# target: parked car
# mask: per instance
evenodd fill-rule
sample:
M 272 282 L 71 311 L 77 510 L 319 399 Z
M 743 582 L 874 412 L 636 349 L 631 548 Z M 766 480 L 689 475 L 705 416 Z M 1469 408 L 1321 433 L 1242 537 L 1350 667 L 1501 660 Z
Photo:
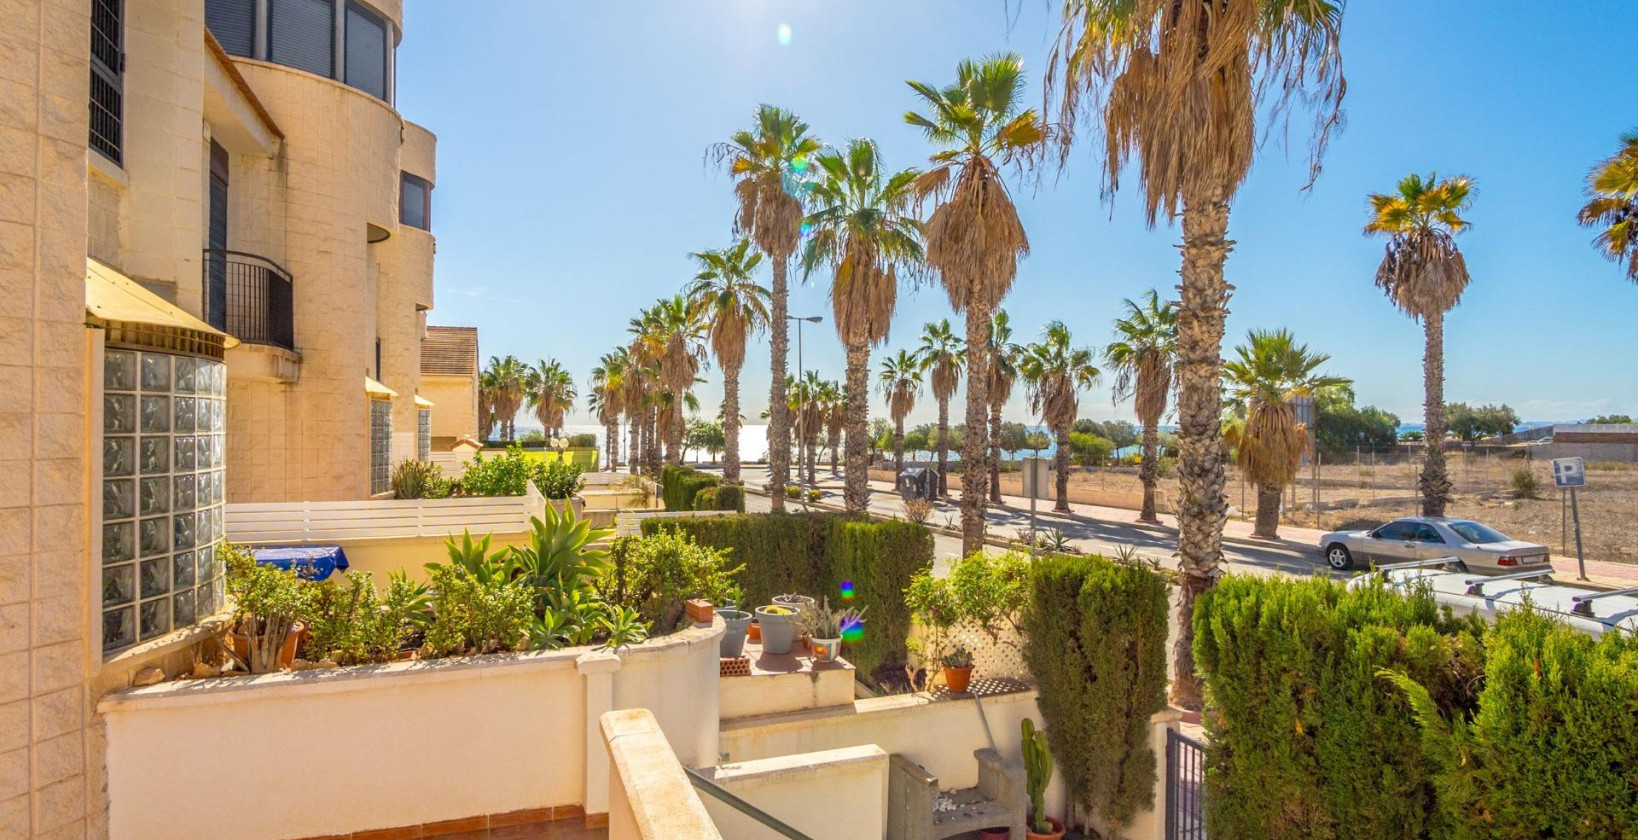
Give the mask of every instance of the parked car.
M 1329 566 L 1337 570 L 1347 570 L 1358 564 L 1380 564 L 1455 557 L 1475 573 L 1521 572 L 1524 568 L 1548 563 L 1548 548 L 1544 545 L 1515 540 L 1483 524 L 1470 520 L 1436 517 L 1406 517 L 1389 522 L 1373 530 L 1327 533 L 1320 538 L 1319 546 Z
M 1553 443 L 1553 435 L 1548 435 L 1528 442 L 1528 445 L 1539 446 L 1549 445 Z

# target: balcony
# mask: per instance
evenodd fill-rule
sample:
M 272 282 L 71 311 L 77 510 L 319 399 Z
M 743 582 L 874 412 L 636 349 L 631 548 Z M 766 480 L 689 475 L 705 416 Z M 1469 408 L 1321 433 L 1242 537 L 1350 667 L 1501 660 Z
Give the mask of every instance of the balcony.
M 204 321 L 248 344 L 264 345 L 294 351 L 291 275 L 274 261 L 252 254 L 222 249 L 204 249 Z

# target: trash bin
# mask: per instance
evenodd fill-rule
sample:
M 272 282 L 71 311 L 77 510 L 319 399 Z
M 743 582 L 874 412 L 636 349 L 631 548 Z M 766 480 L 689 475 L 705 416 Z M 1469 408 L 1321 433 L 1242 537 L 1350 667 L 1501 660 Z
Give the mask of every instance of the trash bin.
M 937 493 L 937 474 L 935 470 L 925 467 L 908 467 L 900 473 L 897 480 L 897 488 L 901 498 L 907 501 L 914 500 L 935 501 Z

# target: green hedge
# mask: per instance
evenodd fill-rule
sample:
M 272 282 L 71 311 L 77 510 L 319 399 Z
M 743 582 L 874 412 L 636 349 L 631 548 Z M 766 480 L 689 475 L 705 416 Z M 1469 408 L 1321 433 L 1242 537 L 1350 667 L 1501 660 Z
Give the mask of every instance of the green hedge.
M 906 662 L 910 617 L 902 594 L 916 572 L 933 566 L 933 536 L 925 526 L 904 522 L 867 520 L 834 513 L 763 514 L 643 521 L 645 535 L 673 529 L 693 536 L 702 545 L 732 549 L 731 562 L 745 565 L 738 578 L 750 606 L 769 604 L 774 595 L 793 592 L 829 599 L 838 606 L 843 581 L 853 581 L 855 596 L 850 605 L 866 608 L 864 639 L 848 647 L 847 658 L 855 665 L 861 678 L 868 678 L 878 666 Z
M 695 498 L 702 489 L 720 486 L 720 480 L 715 476 L 700 472 L 685 466 L 667 466 L 661 468 L 662 500 L 667 511 L 688 511 L 695 510 Z
M 1402 595 L 1379 586 L 1349 588 L 1328 580 L 1229 576 L 1204 595 L 1196 606 L 1194 650 L 1207 692 L 1207 826 L 1213 837 L 1306 838 L 1414 838 L 1447 836 L 1434 807 L 1437 786 L 1406 696 L 1377 673 L 1385 668 L 1405 673 L 1428 689 L 1439 708 L 1462 712 L 1473 707 L 1483 656 L 1478 637 L 1484 626 L 1477 619 L 1455 620 L 1441 613 L 1429 593 Z M 1544 784 L 1549 780 L 1538 775 L 1527 783 Z
M 1093 557 L 1050 556 L 1035 560 L 1029 575 L 1029 601 L 1023 614 L 1024 658 L 1037 683 L 1038 701 L 1054 761 L 1077 805 L 1117 826 L 1127 825 L 1140 808 L 1152 807 L 1158 758 L 1148 746 L 1150 716 L 1166 707 L 1168 614 L 1168 582 L 1157 572 Z

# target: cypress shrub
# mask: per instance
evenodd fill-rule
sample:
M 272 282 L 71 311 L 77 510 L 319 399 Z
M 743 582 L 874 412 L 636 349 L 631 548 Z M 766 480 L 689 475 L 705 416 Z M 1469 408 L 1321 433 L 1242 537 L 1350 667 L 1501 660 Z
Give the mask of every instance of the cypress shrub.
M 1377 673 L 1384 668 L 1405 672 L 1427 687 L 1441 708 L 1471 708 L 1482 656 L 1477 639 L 1482 626 L 1477 619 L 1454 620 L 1442 614 L 1428 592 L 1401 595 L 1379 585 L 1353 588 L 1327 580 L 1229 576 L 1202 597 L 1194 611 L 1195 653 L 1207 694 L 1207 825 L 1213 836 L 1272 838 L 1409 838 L 1444 836 L 1434 816 L 1435 787 L 1406 698 Z
M 1526 609 L 1502 615 L 1485 637 L 1486 661 L 1484 686 L 1472 717 L 1450 709 L 1427 685 L 1400 672 L 1390 676 L 1408 695 L 1424 728 L 1424 744 L 1435 768 L 1443 837 L 1464 840 L 1471 838 L 1612 838 L 1638 835 L 1638 661 L 1638 648 L 1627 634 L 1615 631 L 1598 639 Z
M 720 480 L 714 476 L 700 472 L 685 466 L 669 465 L 662 468 L 661 474 L 662 494 L 661 498 L 667 511 L 689 511 L 697 509 L 694 505 L 695 498 L 702 489 L 719 486 Z
M 694 496 L 691 505 L 693 510 L 716 510 L 718 489 L 715 485 L 701 488 Z
M 1148 745 L 1149 717 L 1165 707 L 1168 585 L 1161 576 L 1150 570 L 1113 563 L 1098 557 L 1050 556 L 1036 560 L 1029 573 L 1030 601 L 1024 612 L 1024 659 L 1037 682 L 1038 704 L 1045 722 L 1050 750 L 1075 803 L 1117 826 L 1127 825 L 1139 809 L 1153 804 L 1157 759 Z
M 743 513 L 745 509 L 744 492 L 743 487 L 735 485 L 722 485 L 717 488 L 716 499 L 716 510 L 733 510 Z
M 643 521 L 644 535 L 672 529 L 689 535 L 702 545 L 731 549 L 731 560 L 744 566 L 736 581 L 745 591 L 745 603 L 752 606 L 770 604 L 774 595 L 795 592 L 838 601 L 842 582 L 852 580 L 856 595 L 849 605 L 867 608 L 864 637 L 850 645 L 847 656 L 864 678 L 883 664 L 906 662 L 910 619 L 902 594 L 917 571 L 932 568 L 934 538 L 925 527 L 905 522 L 867 520 L 834 513 L 803 513 L 799 514 L 760 514 Z

